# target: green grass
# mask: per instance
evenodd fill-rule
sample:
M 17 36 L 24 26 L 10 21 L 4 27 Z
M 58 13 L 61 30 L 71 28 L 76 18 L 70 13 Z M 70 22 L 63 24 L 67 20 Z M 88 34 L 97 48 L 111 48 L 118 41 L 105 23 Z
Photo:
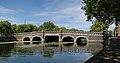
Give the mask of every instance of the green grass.
M 0 44 L 11 44 L 24 43 L 29 43 L 31 41 L 22 41 L 24 42 L 20 41 L 15 41 L 11 42 L 0 42 Z M 63 44 L 74 43 L 72 42 L 47 42 L 49 43 L 43 43 L 46 45 L 50 45 L 48 44 L 52 45 Z M 32 41 L 35 42 L 41 42 L 39 41 Z
M 0 42 L 0 44 L 15 44 L 19 42 L 17 42 Z
M 25 44 L 21 46 L 16 46 L 19 47 L 25 48 L 30 47 L 40 46 L 49 45 L 58 45 L 62 44 L 60 45 L 65 44 L 74 43 L 72 42 L 47 42 L 49 43 L 39 44 L 29 44 L 25 45 Z M 16 41 L 12 41 L 14 42 L 0 42 L 0 45 L 5 44 L 11 44 L 24 43 L 29 43 L 29 41 L 23 41 L 25 42 L 19 41 L 20 42 Z
M 18 46 L 16 47 L 21 47 L 25 48 L 30 47 L 41 46 L 43 46 L 43 44 L 31 44 L 33 45 L 28 45 Z
M 52 45 L 56 45 L 63 44 L 74 43 L 72 42 L 49 42 L 44 44 L 47 45 L 47 44 L 50 45 L 48 44 Z

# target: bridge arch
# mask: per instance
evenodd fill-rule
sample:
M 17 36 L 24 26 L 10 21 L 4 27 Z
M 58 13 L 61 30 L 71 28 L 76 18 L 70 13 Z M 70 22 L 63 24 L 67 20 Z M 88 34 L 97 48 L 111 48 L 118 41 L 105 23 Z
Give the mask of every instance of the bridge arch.
M 31 37 L 27 36 L 26 36 L 22 38 L 22 41 L 31 41 Z
M 33 36 L 32 39 L 32 41 L 43 41 L 43 38 L 40 36 Z
M 87 45 L 88 41 L 88 38 L 85 36 L 78 36 L 76 39 L 77 46 L 78 45 Z
M 75 37 L 71 35 L 66 35 L 62 37 L 62 42 L 75 42 Z

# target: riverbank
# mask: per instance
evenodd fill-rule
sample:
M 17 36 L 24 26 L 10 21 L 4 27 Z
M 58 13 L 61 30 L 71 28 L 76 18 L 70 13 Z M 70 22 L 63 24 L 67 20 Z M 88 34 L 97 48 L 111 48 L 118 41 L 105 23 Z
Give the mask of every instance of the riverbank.
M 102 48 L 104 49 L 99 52 L 97 53 L 99 54 L 97 54 L 85 62 L 86 63 L 120 63 L 120 44 L 111 44 L 113 45 L 105 46 Z

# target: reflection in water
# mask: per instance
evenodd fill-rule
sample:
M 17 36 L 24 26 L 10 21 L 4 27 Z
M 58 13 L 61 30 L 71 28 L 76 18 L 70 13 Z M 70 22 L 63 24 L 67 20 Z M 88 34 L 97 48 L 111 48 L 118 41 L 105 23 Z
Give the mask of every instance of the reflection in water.
M 53 49 L 49 49 L 45 48 L 43 51 L 43 56 L 46 57 L 51 58 L 54 54 L 54 50 Z
M 59 44 L 47 44 L 49 45 L 45 45 L 45 47 L 59 47 Z
M 69 47 L 73 45 L 75 43 L 69 43 L 65 44 L 62 45 Z
M 31 43 L 29 42 L 24 42 L 24 44 L 29 45 Z
M 81 38 L 77 39 L 77 45 L 82 46 L 86 46 L 87 45 L 87 41 L 86 38 Z
M 9 45 L 11 46 L 7 45 L 8 46 L 4 45 L 1 45 L 0 48 L 1 52 L 0 53 L 0 63 L 75 63 L 73 62 L 78 63 L 83 63 L 87 60 L 92 56 L 94 55 L 92 53 L 100 51 L 102 49 L 102 45 L 100 44 L 90 44 L 86 46 L 70 45 L 72 44 L 68 45 L 65 45 L 61 44 L 53 46 L 54 45 L 39 46 L 35 46 L 29 45 L 29 47 L 18 47 L 17 43 L 15 47 L 13 46 L 15 45 Z M 4 60 L 1 58 L 5 58 Z M 27 44 L 26 46 L 28 46 Z
M 10 45 L 6 44 L 3 44 L 5 45 L 0 45 L 0 57 L 9 57 L 11 52 L 12 48 L 14 48 L 14 44 L 8 44 Z
M 37 41 L 39 42 L 32 42 L 32 44 L 41 44 L 41 42 Z

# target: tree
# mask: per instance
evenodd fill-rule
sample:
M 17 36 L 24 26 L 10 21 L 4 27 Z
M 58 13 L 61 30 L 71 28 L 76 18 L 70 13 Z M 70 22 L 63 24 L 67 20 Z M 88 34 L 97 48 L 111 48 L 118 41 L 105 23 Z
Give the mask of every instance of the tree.
M 6 35 L 11 33 L 11 23 L 10 23 L 7 21 L 0 21 L 0 34 L 2 35 Z
M 53 27 L 53 31 L 59 31 L 59 27 L 57 25 L 54 29 Z
M 102 23 L 106 23 L 111 24 L 115 22 L 116 27 L 117 25 L 118 34 L 120 37 L 120 27 L 119 29 L 120 25 L 120 1 L 118 0 L 83 0 L 83 3 L 85 3 L 85 5 L 82 9 L 86 10 L 85 11 L 85 15 L 87 15 L 88 20 L 86 21 L 93 21 L 92 19 L 95 18 L 96 20 L 95 21 L 97 21 L 98 20 L 104 22 Z
M 44 30 L 43 26 L 42 25 L 38 27 L 39 32 L 40 31 Z
M 22 25 L 18 25 L 17 30 L 16 28 L 17 32 L 28 32 L 37 31 L 38 30 L 37 27 L 31 24 L 20 24 Z
M 55 24 L 50 21 L 48 22 L 44 22 L 42 26 L 40 27 L 43 27 L 44 30 L 49 31 L 53 31 L 53 28 L 57 27 L 54 25 Z
M 77 29 L 73 28 L 71 29 L 68 30 L 70 31 L 79 31 Z
M 102 21 L 97 21 L 90 27 L 90 31 L 93 32 L 100 32 L 104 30 L 106 30 L 106 32 L 109 26 L 109 24 L 101 22 Z
M 61 27 L 60 30 L 65 31 L 67 31 L 66 27 Z
M 11 27 L 12 33 L 17 33 L 17 25 L 15 24 L 14 23 Z

